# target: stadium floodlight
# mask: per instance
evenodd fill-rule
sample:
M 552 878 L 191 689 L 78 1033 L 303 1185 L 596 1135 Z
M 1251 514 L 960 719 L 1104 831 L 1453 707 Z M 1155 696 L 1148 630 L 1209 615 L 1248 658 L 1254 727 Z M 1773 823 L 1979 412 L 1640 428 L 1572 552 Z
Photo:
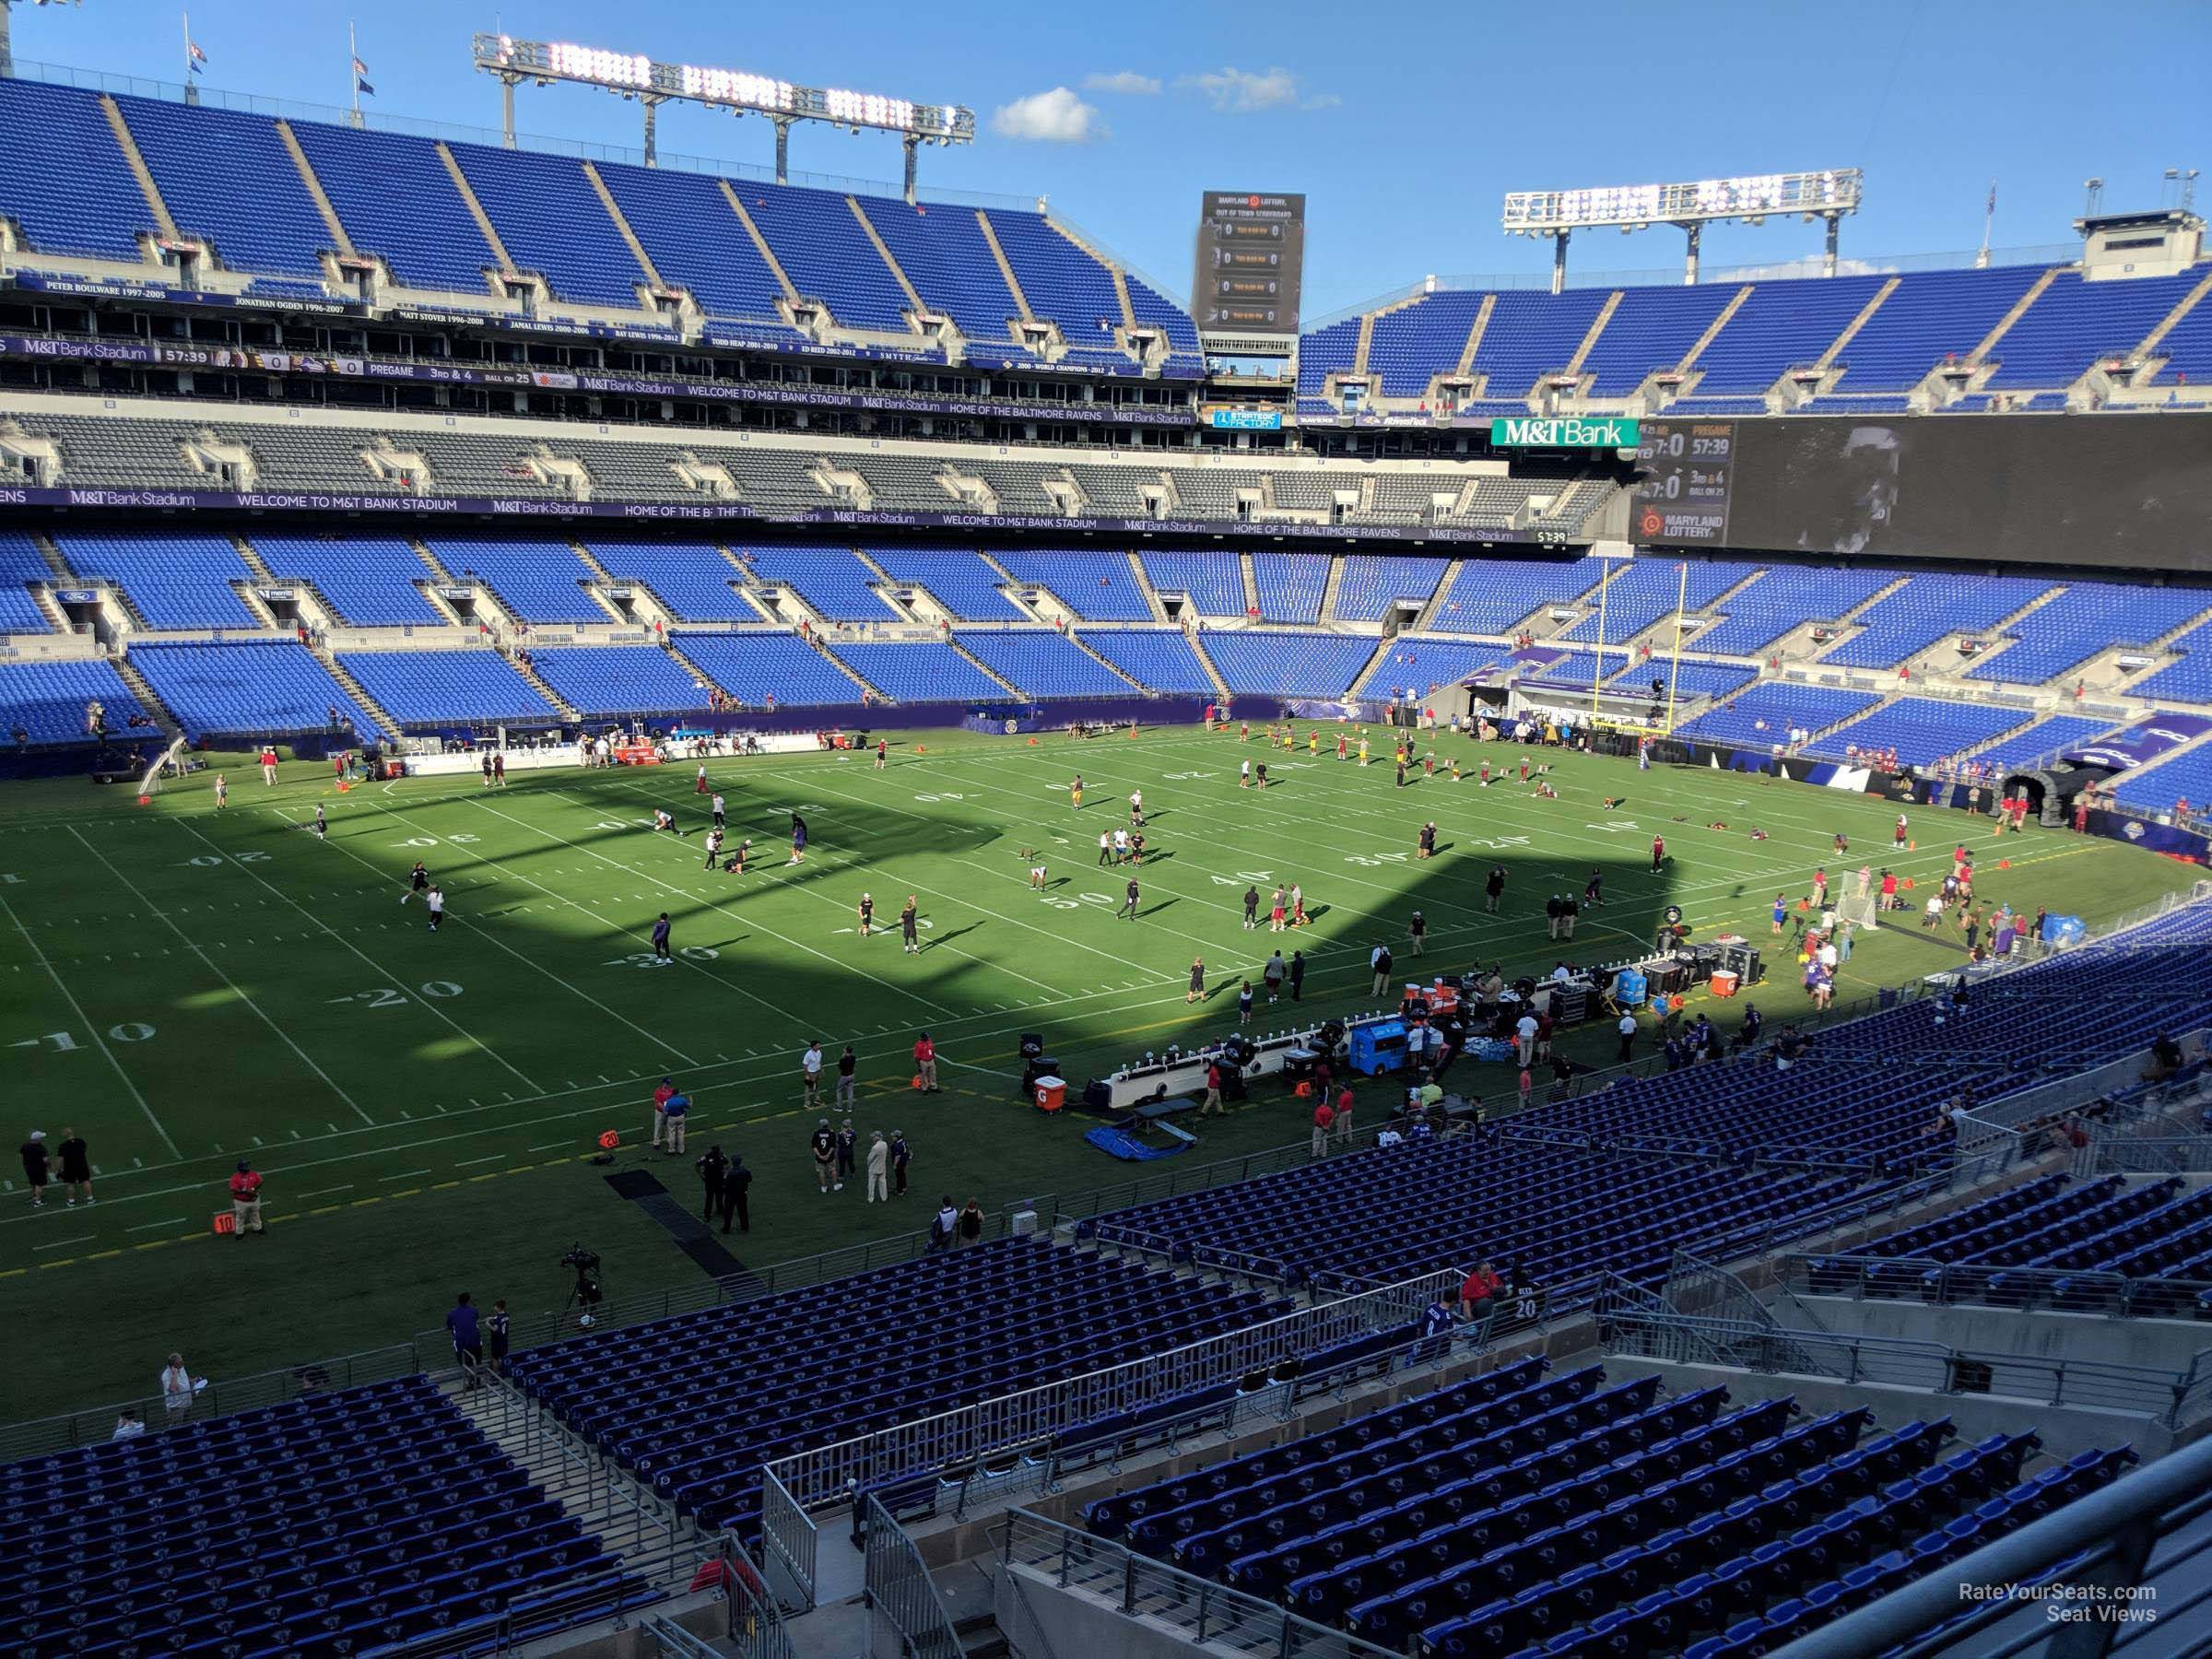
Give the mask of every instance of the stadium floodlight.
M 1706 223 L 1732 220 L 1762 225 L 1771 217 L 1824 219 L 1827 227 L 1826 275 L 1836 272 L 1838 220 L 1860 207 L 1863 190 L 1862 170 L 1851 168 L 1576 190 L 1512 192 L 1505 196 L 1500 227 L 1510 235 L 1549 236 L 1555 241 L 1553 291 L 1563 288 L 1567 241 L 1576 229 L 1618 228 L 1626 233 L 1663 222 L 1682 229 L 1688 238 L 1685 282 L 1696 282 L 1701 229 Z
M 472 47 L 475 65 L 501 82 L 503 141 L 514 146 L 513 88 L 524 81 L 543 87 L 560 81 L 599 87 L 644 104 L 646 164 L 657 161 L 655 126 L 658 105 L 678 98 L 740 115 L 758 112 L 776 127 L 776 180 L 787 182 L 789 129 L 795 121 L 820 121 L 855 135 L 869 129 L 898 134 L 904 144 L 906 198 L 914 200 L 916 153 L 921 144 L 971 144 L 975 136 L 975 114 L 965 106 L 928 103 L 845 88 L 815 88 L 752 72 L 704 65 L 662 64 L 646 56 L 574 43 L 526 41 L 501 34 L 477 34 Z

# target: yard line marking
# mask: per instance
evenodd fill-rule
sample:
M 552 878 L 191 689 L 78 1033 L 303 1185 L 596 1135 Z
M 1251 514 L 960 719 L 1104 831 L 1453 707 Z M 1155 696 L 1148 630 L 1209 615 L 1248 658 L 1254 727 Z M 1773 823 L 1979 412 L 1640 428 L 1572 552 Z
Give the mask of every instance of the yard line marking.
M 189 1217 L 180 1216 L 158 1221 L 136 1225 L 126 1229 L 126 1232 L 132 1232 L 159 1229 L 183 1224 L 189 1220 Z
M 109 1063 L 173 1159 L 182 1161 L 182 1154 L 86 1011 L 6 900 L 0 897 L 0 912 L 23 937 L 37 963 L 44 969 L 78 1019 L 83 1021 L 94 1044 Z
M 677 1046 L 635 1022 L 539 962 L 535 958 L 512 947 L 497 934 L 480 927 L 469 931 L 488 940 L 609 1017 L 683 1059 L 688 1065 L 696 1063 Z M 479 865 L 491 865 L 502 873 L 511 874 L 557 900 L 563 896 L 519 872 L 512 872 L 504 862 L 469 848 L 462 849 Z M 424 827 L 405 814 L 380 806 L 376 810 L 418 831 Z M 373 870 L 377 866 L 355 855 L 359 861 Z
M 204 845 L 301 912 L 325 935 L 386 979 L 393 977 L 382 967 L 326 922 L 272 884 L 250 865 L 238 865 L 225 853 L 221 845 L 197 830 L 186 819 L 181 818 L 171 820 Z M 419 1005 L 534 1090 L 539 1086 L 473 1032 L 461 1026 L 437 1002 L 424 1001 Z
M 565 1148 L 570 1143 L 562 1142 L 545 1143 L 533 1146 L 526 1149 L 534 1152 L 551 1149 Z
M 92 1241 L 94 1235 L 84 1235 L 76 1238 L 49 1241 L 33 1246 L 34 1252 L 42 1252 Z
M 488 1156 L 456 1161 L 454 1168 L 466 1168 L 484 1163 L 501 1160 L 509 1155 L 504 1153 L 494 1153 Z M 429 1171 L 418 1171 L 415 1173 L 427 1173 Z

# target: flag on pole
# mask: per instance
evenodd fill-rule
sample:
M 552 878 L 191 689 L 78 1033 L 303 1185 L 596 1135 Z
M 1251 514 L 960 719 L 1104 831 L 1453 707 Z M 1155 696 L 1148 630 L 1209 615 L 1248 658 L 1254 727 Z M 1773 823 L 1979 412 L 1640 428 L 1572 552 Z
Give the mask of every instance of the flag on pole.
M 195 42 L 187 39 L 189 67 L 192 73 L 198 73 L 207 61 L 207 56 L 204 50 Z
M 1985 206 L 1985 211 L 1989 214 L 1994 215 L 1997 198 L 1997 182 L 1994 179 L 1991 183 Z
M 367 78 L 368 73 L 367 65 L 356 55 L 352 59 L 352 67 L 357 92 L 373 96 L 375 89 Z

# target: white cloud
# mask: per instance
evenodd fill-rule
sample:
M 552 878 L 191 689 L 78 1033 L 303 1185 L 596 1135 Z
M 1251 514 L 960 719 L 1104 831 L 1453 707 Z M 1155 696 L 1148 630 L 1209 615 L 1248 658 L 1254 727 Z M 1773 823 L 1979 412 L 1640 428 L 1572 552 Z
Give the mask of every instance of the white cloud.
M 1086 90 L 1131 96 L 1157 96 L 1163 90 L 1163 83 L 1159 78 L 1127 70 L 1110 73 L 1094 73 L 1085 77 L 1084 86 Z
M 1340 107 L 1343 102 L 1342 97 L 1333 92 L 1308 97 L 1299 107 L 1305 111 L 1323 111 Z
M 1298 98 L 1298 76 L 1291 72 L 1277 65 L 1261 72 L 1230 67 L 1183 76 L 1176 82 L 1179 88 L 1202 91 L 1218 111 L 1232 113 L 1249 113 L 1291 105 Z
M 1001 136 L 1018 141 L 1077 144 L 1088 143 L 1105 138 L 1109 132 L 1098 110 L 1064 85 L 1022 98 L 999 108 L 993 116 L 993 130 Z

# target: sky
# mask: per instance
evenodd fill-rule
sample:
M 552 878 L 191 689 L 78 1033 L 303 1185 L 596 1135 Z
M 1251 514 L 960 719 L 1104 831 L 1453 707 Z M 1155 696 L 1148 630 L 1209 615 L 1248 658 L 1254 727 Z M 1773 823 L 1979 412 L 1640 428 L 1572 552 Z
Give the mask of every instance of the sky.
M 338 106 L 348 97 L 347 18 L 357 18 L 376 112 L 496 127 L 498 88 L 470 68 L 471 32 L 494 29 L 976 110 L 978 143 L 922 152 L 922 186 L 1038 196 L 1173 295 L 1188 294 L 1199 196 L 1207 190 L 1296 191 L 1308 196 L 1306 322 L 1438 275 L 1525 274 L 1548 268 L 1549 242 L 1504 236 L 1498 219 L 1503 193 L 1855 166 L 1865 170 L 1865 206 L 1841 228 L 1846 258 L 1971 253 L 1996 182 L 1995 247 L 2068 243 L 2089 176 L 2104 178 L 2108 210 L 2173 201 L 2165 169 L 2212 168 L 2212 112 L 2201 95 L 2212 53 L 2212 0 L 1875 0 L 1504 4 L 1498 0 L 1020 4 L 969 0 L 926 8 L 878 0 L 794 6 L 664 0 L 617 9 L 579 2 L 392 0 L 358 10 L 313 0 L 195 0 L 189 18 L 208 88 Z M 14 6 L 16 58 L 178 82 L 184 78 L 182 14 L 147 0 Z M 584 87 L 520 90 L 522 132 L 635 147 L 638 107 Z M 766 166 L 773 160 L 769 124 L 671 103 L 660 114 L 663 152 Z M 902 160 L 895 136 L 799 126 L 790 142 L 793 171 L 896 182 Z M 1682 236 L 1662 229 L 1582 233 L 1569 252 L 1578 271 L 1680 272 Z M 1784 261 L 1818 252 L 1820 227 L 1772 221 L 1707 230 L 1708 267 Z

